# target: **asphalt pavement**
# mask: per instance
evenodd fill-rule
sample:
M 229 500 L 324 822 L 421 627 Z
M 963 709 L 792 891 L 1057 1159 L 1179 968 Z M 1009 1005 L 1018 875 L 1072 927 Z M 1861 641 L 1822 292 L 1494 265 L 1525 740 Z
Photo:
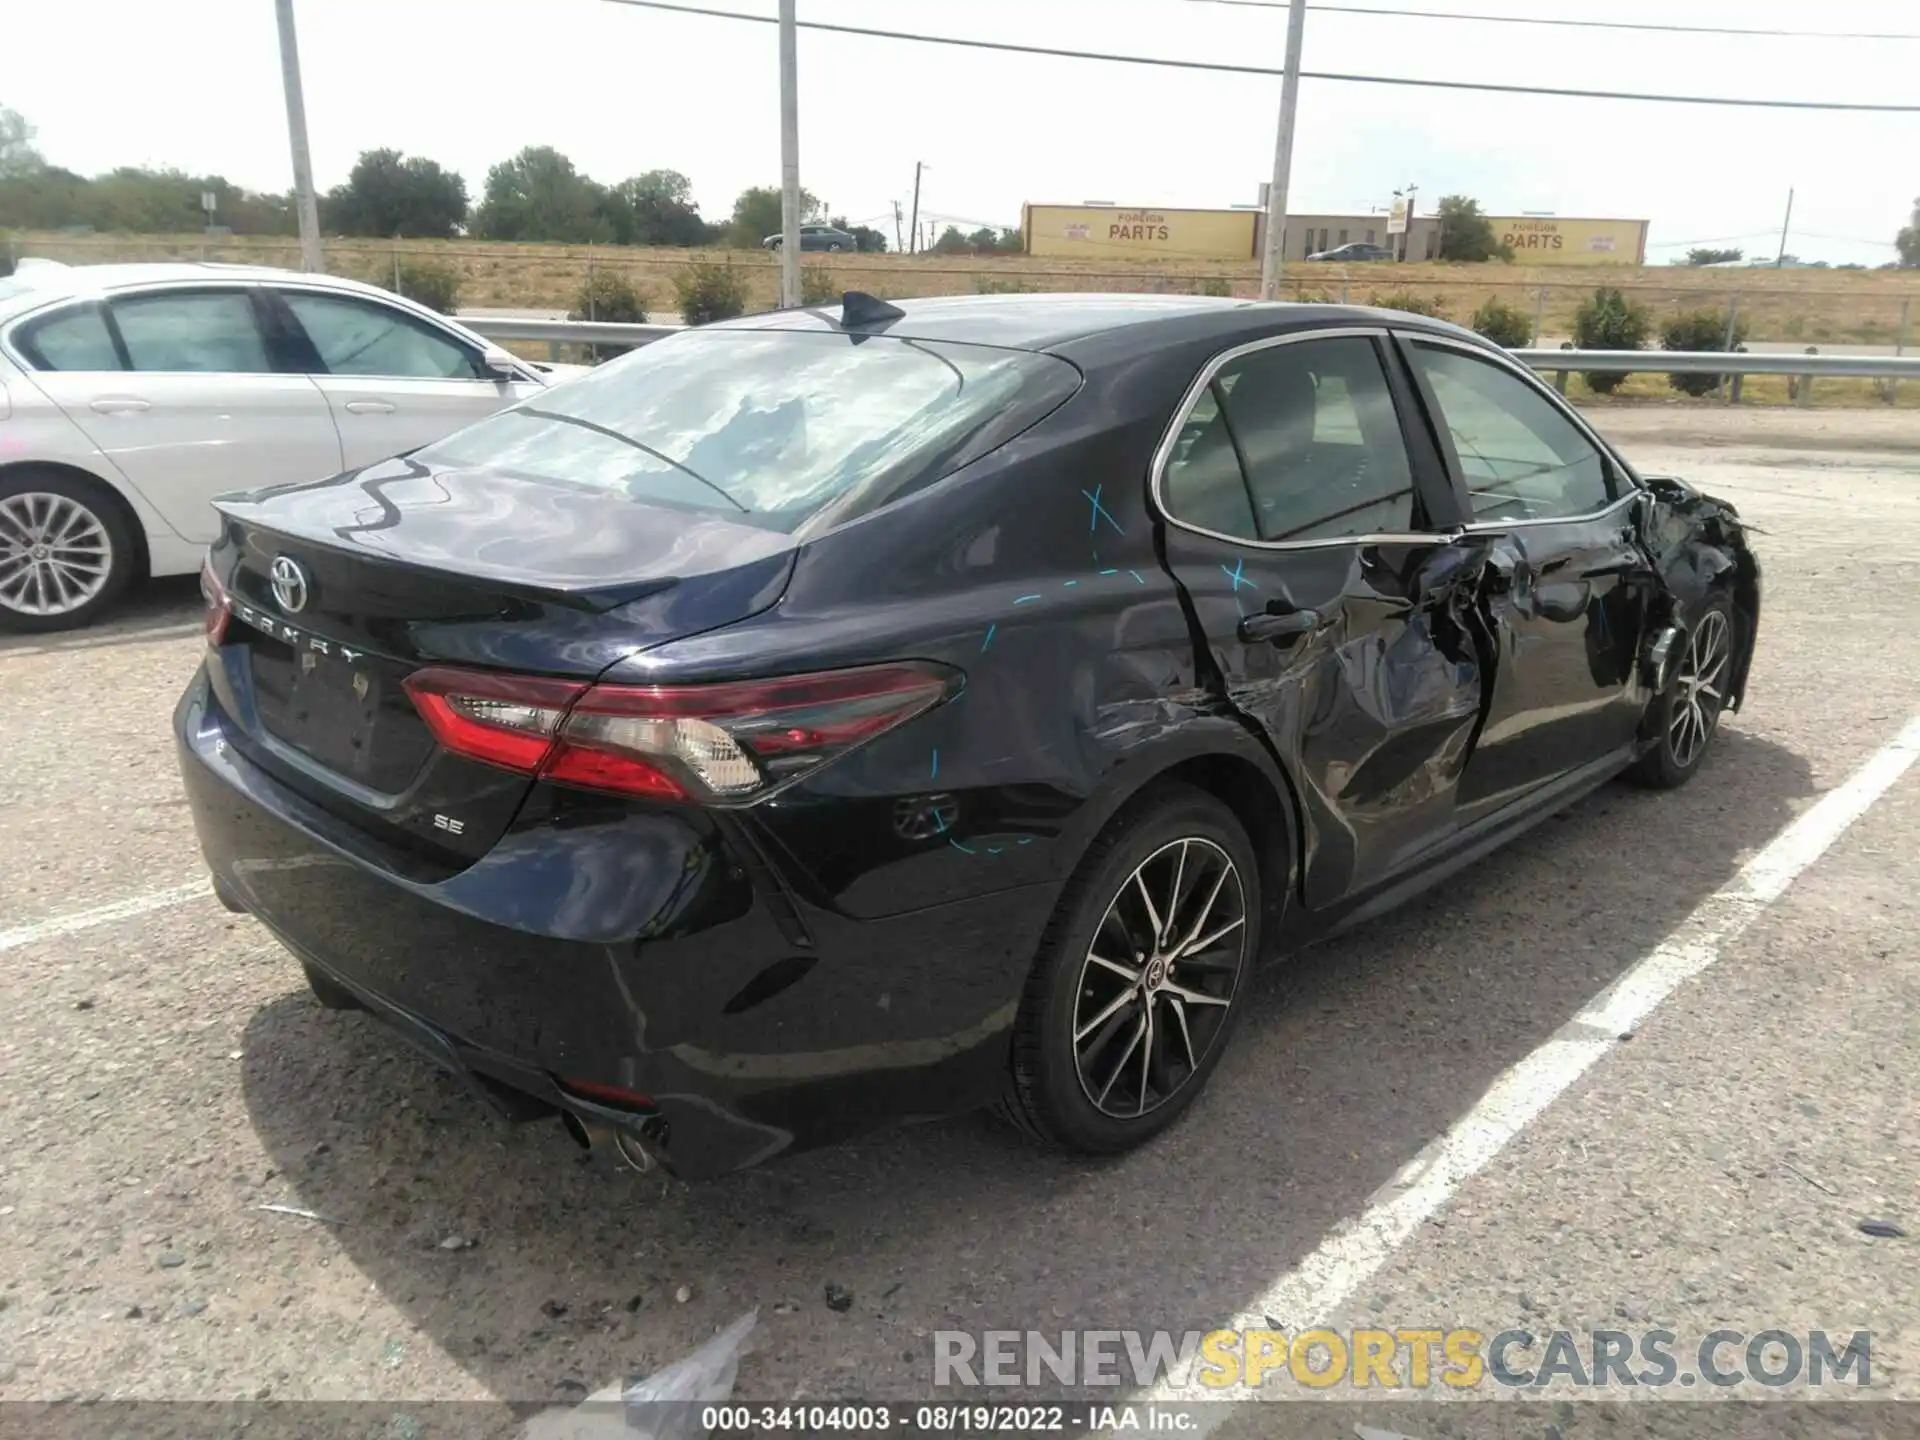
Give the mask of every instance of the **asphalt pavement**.
M 200 650 L 192 582 L 152 587 L 106 625 L 74 636 L 0 641 L 0 1171 L 0 1399 L 367 1399 L 426 1420 L 439 1400 L 505 1425 L 675 1360 L 749 1309 L 760 1317 L 734 1393 L 757 1400 L 929 1399 L 937 1331 L 1194 1331 L 1257 1325 L 1498 1332 L 1674 1331 L 1684 1362 L 1713 1330 L 1872 1336 L 1869 1384 L 1766 1388 L 1821 1399 L 1920 1399 L 1920 1351 L 1910 1307 L 1920 1288 L 1920 858 L 1920 729 L 1920 421 L 1906 416 L 1613 409 L 1595 414 L 1643 468 L 1685 474 L 1737 503 L 1757 530 L 1767 592 L 1750 696 L 1688 788 L 1659 796 L 1613 784 L 1414 904 L 1266 974 L 1205 1097 L 1146 1151 L 1103 1164 L 1055 1158 L 984 1116 L 911 1127 L 694 1187 L 587 1162 L 554 1124 L 510 1129 L 361 1016 L 321 1011 L 276 943 L 210 900 L 174 769 L 166 720 Z M 1270 1412 L 1250 1406 L 1213 1417 L 1235 1433 L 1273 1434 Z M 1396 1434 L 1452 1396 L 1421 1392 Z M 1679 1378 L 1642 1398 L 1695 1399 Z

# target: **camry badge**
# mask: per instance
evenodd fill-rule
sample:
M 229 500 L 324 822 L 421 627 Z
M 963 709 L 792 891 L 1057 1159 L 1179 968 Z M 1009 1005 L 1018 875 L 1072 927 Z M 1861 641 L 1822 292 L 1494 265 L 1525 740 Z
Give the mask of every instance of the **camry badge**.
M 297 613 L 305 607 L 309 593 L 308 579 L 302 567 L 292 558 L 282 555 L 273 560 L 270 570 L 271 589 L 278 605 L 288 613 Z

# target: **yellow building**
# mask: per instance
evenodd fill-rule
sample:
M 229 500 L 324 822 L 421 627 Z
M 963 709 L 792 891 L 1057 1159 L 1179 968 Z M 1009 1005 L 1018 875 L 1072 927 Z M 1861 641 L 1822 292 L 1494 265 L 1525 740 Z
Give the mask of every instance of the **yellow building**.
M 1644 264 L 1648 221 L 1638 220 L 1564 218 L 1553 216 L 1529 216 L 1521 217 L 1489 217 L 1498 242 L 1512 249 L 1516 264 L 1581 266 L 1612 265 L 1636 266 Z
M 1023 206 L 1022 227 L 1027 252 L 1035 256 L 1100 260 L 1129 259 L 1242 261 L 1254 258 L 1257 211 L 1028 204 Z

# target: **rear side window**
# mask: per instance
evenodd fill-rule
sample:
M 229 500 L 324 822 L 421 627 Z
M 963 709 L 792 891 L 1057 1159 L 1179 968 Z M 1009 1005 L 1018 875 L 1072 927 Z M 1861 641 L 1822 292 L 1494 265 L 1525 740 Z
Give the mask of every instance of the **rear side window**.
M 1380 356 L 1369 337 L 1325 338 L 1267 347 L 1224 366 L 1186 420 L 1166 470 L 1165 501 L 1174 518 L 1232 537 L 1271 541 L 1306 541 L 1407 533 L 1419 525 L 1411 466 Z
M 663 340 L 415 452 L 422 461 L 495 470 L 625 492 L 635 499 L 724 515 L 748 524 L 791 532 L 810 522 L 817 528 L 871 508 L 978 459 L 1048 414 L 1079 387 L 1079 371 L 1058 358 L 1030 352 L 874 335 L 784 331 L 708 330 Z
M 15 344 L 34 368 L 45 371 L 119 371 L 122 367 L 102 312 L 96 304 L 86 304 L 26 323 L 15 334 Z
M 139 371 L 250 374 L 271 373 L 274 369 L 247 294 L 237 291 L 147 294 L 116 297 L 110 304 L 133 370 Z
M 334 375 L 409 378 L 476 378 L 475 357 L 465 348 L 412 315 L 377 303 L 287 290 L 280 294 L 308 336 L 326 372 Z

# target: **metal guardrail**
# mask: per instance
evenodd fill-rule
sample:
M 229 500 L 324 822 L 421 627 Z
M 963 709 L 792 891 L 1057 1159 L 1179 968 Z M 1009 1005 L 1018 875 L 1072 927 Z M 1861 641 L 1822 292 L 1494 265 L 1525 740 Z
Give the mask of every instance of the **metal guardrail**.
M 1639 373 L 1733 375 L 1777 375 L 1843 378 L 1920 378 L 1920 357 L 1803 354 L 1761 354 L 1746 352 L 1595 351 L 1548 349 L 1520 349 L 1509 352 L 1528 366 L 1540 371 L 1588 371 L 1600 373 Z
M 1782 375 L 1804 379 L 1823 378 L 1920 379 L 1920 356 L 1803 355 L 1747 352 L 1601 351 L 1567 349 L 1517 349 L 1509 353 L 1535 370 L 1563 374 L 1570 372 L 1701 374 L 1734 377 L 1750 375 Z M 461 325 L 491 339 L 560 343 L 642 345 L 680 332 L 684 326 L 555 320 L 461 317 Z

